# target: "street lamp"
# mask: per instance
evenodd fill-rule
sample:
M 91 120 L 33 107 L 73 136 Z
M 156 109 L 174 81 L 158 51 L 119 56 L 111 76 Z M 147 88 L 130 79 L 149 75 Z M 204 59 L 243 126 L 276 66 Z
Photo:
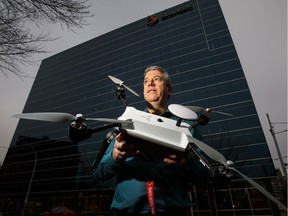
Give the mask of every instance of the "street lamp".
M 34 165 L 32 173 L 29 184 L 28 189 L 24 202 L 24 204 L 21 215 L 22 216 L 24 215 L 25 210 L 28 200 L 28 199 L 30 192 L 31 187 L 33 179 L 36 166 L 37 162 L 37 154 L 33 146 L 29 143 L 24 143 L 26 144 L 30 145 L 28 146 L 31 147 L 34 153 Z
M 280 149 L 279 148 L 277 140 L 275 136 L 276 132 L 275 134 L 274 127 L 272 125 L 268 114 L 266 114 L 269 124 L 270 128 L 270 131 L 274 141 L 276 148 L 279 158 L 280 162 L 285 178 L 287 179 L 287 173 L 283 160 Z

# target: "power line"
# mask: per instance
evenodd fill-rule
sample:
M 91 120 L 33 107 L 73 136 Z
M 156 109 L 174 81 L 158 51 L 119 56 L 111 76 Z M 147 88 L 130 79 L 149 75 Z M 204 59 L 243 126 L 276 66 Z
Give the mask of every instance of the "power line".
M 274 132 L 274 134 L 278 134 L 283 133 L 288 131 L 287 129 L 282 131 L 276 132 Z
M 288 124 L 288 122 L 272 122 L 273 126 L 275 124 Z

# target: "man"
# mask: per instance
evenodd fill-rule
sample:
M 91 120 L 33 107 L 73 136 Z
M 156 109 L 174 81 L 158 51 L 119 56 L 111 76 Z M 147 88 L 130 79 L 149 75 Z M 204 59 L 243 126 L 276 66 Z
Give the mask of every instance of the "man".
M 150 158 L 143 157 L 141 145 L 132 141 L 129 137 L 125 136 L 125 132 L 120 132 L 111 143 L 107 150 L 94 174 L 100 180 L 108 180 L 117 175 L 117 180 L 114 197 L 111 206 L 114 215 L 119 216 L 140 215 L 175 216 L 173 215 L 182 216 L 187 215 L 187 210 L 191 207 L 191 202 L 188 198 L 187 193 L 187 188 L 191 175 L 194 179 L 193 172 L 193 161 L 195 157 L 191 152 L 184 157 L 183 153 L 167 151 L 161 151 L 156 146 L 150 149 L 151 154 L 155 156 Z M 156 66 L 151 66 L 146 69 L 144 73 L 143 92 L 146 103 L 146 107 L 145 111 L 154 114 L 176 119 L 167 109 L 169 104 L 169 99 L 172 93 L 172 84 L 170 76 L 163 68 Z M 160 151 L 164 157 L 157 158 L 157 150 L 160 156 Z M 196 136 L 195 131 L 193 131 L 193 136 Z M 145 146 L 145 142 L 141 144 Z

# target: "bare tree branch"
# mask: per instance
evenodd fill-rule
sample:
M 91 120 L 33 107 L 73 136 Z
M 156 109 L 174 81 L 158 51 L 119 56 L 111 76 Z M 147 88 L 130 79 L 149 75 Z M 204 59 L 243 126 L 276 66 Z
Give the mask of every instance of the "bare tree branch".
M 10 73 L 12 73 L 20 77 L 20 78 L 25 76 L 21 70 L 21 65 L 33 64 L 32 57 L 34 54 L 47 52 L 39 44 L 42 42 L 47 42 L 55 39 L 49 38 L 49 34 L 47 33 L 34 34 L 27 26 L 31 22 L 38 26 L 43 23 L 56 24 L 60 24 L 62 28 L 66 27 L 71 31 L 73 27 L 80 28 L 86 24 L 84 19 L 90 16 L 88 0 L 0 0 L 0 72 L 6 76 Z

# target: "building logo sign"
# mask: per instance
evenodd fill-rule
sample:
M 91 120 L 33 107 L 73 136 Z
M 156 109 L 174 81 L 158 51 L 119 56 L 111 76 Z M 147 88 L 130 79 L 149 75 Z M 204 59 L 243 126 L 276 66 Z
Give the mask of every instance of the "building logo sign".
M 159 21 L 158 16 L 154 15 L 152 15 L 148 17 L 147 20 L 147 24 L 148 26 L 152 26 L 156 25 Z
M 187 5 L 180 7 L 174 10 L 170 10 L 166 11 L 165 12 L 160 14 L 160 19 L 157 15 L 153 15 L 149 16 L 148 17 L 146 21 L 147 26 L 152 26 L 156 25 L 159 21 L 165 21 L 167 20 L 183 14 L 193 10 L 193 6 L 191 4 L 187 4 Z

